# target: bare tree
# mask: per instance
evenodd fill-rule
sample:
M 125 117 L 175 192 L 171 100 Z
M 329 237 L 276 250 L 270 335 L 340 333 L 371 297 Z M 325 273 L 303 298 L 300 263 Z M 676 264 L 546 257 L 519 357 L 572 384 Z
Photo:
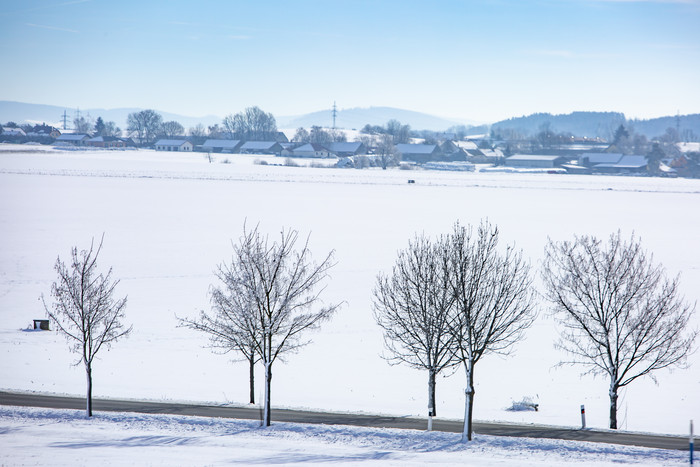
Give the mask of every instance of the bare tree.
M 202 138 L 206 137 L 207 133 L 206 129 L 202 123 L 198 123 L 194 126 L 189 128 L 188 131 L 189 136 L 191 136 L 197 138 Z
M 51 291 L 53 303 L 50 309 L 47 305 L 42 294 L 42 301 L 49 318 L 53 320 L 61 333 L 67 338 L 72 352 L 80 353 L 80 359 L 76 364 L 82 361 L 85 366 L 87 381 L 86 413 L 88 417 L 92 416 L 92 364 L 97 353 L 104 346 L 108 348 L 113 342 L 129 334 L 133 327 L 125 328 L 122 322 L 127 298 L 116 299 L 112 296 L 119 281 L 111 281 L 112 268 L 104 275 L 98 272 L 96 262 L 102 247 L 103 237 L 96 250 L 92 241 L 89 250 L 78 251 L 74 246 L 71 251 L 71 261 L 68 266 L 58 257 L 54 268 L 58 275 L 58 280 L 52 284 Z
M 210 292 L 212 312 L 201 311 L 199 316 L 193 319 L 183 318 L 178 318 L 181 326 L 203 332 L 209 335 L 211 348 L 224 353 L 237 352 L 241 354 L 249 364 L 249 402 L 254 405 L 255 399 L 254 368 L 259 359 L 255 346 L 255 341 L 261 336 L 247 296 L 239 294 L 246 291 L 235 284 L 237 278 L 231 265 L 223 264 L 217 267 L 216 276 L 222 284 L 218 287 L 212 286 Z
M 168 138 L 172 138 L 184 135 L 184 128 L 179 122 L 175 121 L 166 121 L 168 122 L 163 122 L 158 130 L 159 135 Z
M 393 137 L 390 135 L 382 135 L 378 138 L 378 142 L 376 148 L 376 152 L 381 167 L 385 170 L 389 166 L 397 165 L 400 159 L 400 155 L 394 144 Z
M 296 131 L 294 137 L 293 135 L 292 141 L 295 142 L 304 143 L 309 141 L 309 132 L 303 127 L 299 127 Z
M 697 336 L 697 331 L 686 329 L 695 307 L 685 303 L 679 292 L 679 278 L 668 279 L 662 266 L 653 264 L 653 257 L 646 254 L 639 240 L 632 236 L 629 242 L 623 241 L 619 232 L 610 236 L 607 245 L 595 237 L 587 236 L 576 237 L 573 242 L 554 242 L 550 240 L 545 252 L 542 274 L 547 295 L 564 328 L 558 346 L 573 356 L 572 360 L 564 363 L 584 365 L 587 373 L 608 375 L 610 382 L 610 429 L 617 429 L 617 410 L 618 390 L 640 377 L 648 375 L 656 382 L 653 371 L 673 366 L 683 366 Z
M 162 123 L 162 116 L 155 111 L 150 109 L 137 112 L 130 113 L 127 118 L 127 129 L 131 132 L 135 132 L 139 141 L 139 144 L 147 144 L 152 143 Z
M 434 244 L 424 236 L 417 237 L 409 245 L 407 249 L 400 251 L 390 276 L 379 274 L 373 294 L 374 300 L 375 319 L 384 332 L 385 345 L 391 354 L 390 362 L 405 363 L 413 368 L 428 370 L 428 385 L 429 431 L 432 427 L 432 417 L 436 415 L 436 376 L 443 370 L 459 363 L 454 357 L 454 341 L 450 333 L 449 318 L 450 309 L 454 300 L 449 281 L 449 265 L 444 246 L 441 242 Z
M 257 227 L 250 232 L 244 228 L 243 235 L 234 247 L 234 255 L 227 272 L 230 276 L 229 291 L 242 300 L 241 309 L 247 310 L 249 323 L 255 328 L 253 346 L 265 368 L 265 393 L 263 422 L 265 426 L 270 426 L 270 411 L 272 366 L 278 357 L 296 350 L 309 342 L 300 339 L 306 330 L 318 328 L 322 322 L 329 319 L 340 305 L 333 304 L 312 310 L 320 300 L 319 286 L 327 278 L 329 269 L 334 265 L 332 260 L 333 252 L 329 253 L 321 263 L 317 264 L 312 261 L 307 239 L 300 249 L 294 249 L 299 235 L 295 230 L 282 230 L 279 242 L 270 242 L 267 236 L 260 234 Z
M 104 128 L 102 131 L 101 135 L 103 136 L 120 137 L 121 135 L 121 128 L 117 127 L 115 122 L 113 121 L 108 121 L 104 123 Z
M 525 331 L 535 319 L 534 305 L 534 292 L 531 286 L 530 267 L 522 258 L 522 253 L 509 246 L 502 252 L 498 252 L 499 229 L 486 221 L 482 221 L 475 236 L 471 229 L 455 224 L 453 231 L 447 238 L 446 243 L 451 259 L 452 290 L 455 296 L 451 330 L 456 343 L 457 358 L 464 366 L 467 380 L 463 439 L 472 440 L 472 419 L 474 396 L 474 368 L 482 357 L 490 353 L 507 354 L 512 346 L 522 338 Z
M 77 116 L 79 117 L 74 118 L 73 122 L 74 130 L 78 133 L 88 134 L 92 134 L 93 124 L 90 119 L 82 116 Z
M 254 107 L 247 108 L 243 111 L 233 115 L 228 115 L 223 119 L 222 124 L 230 139 L 237 138 L 251 141 L 274 140 L 276 136 L 277 130 L 276 121 L 273 115 L 265 112 L 255 105 Z

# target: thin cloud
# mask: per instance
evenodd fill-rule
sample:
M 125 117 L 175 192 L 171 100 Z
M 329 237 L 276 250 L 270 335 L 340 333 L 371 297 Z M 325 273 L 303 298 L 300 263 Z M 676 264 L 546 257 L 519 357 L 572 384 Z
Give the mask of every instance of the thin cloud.
M 25 23 L 26 26 L 44 29 L 59 31 L 63 32 L 76 33 L 80 33 L 80 31 L 71 29 L 57 27 L 44 25 L 40 25 L 31 23 Z
M 575 55 L 573 52 L 565 50 L 537 50 L 533 51 L 530 51 L 530 54 L 535 55 L 551 57 L 569 58 L 573 58 Z
M 93 1 L 91 0 L 73 0 L 70 1 L 59 3 L 40 6 L 19 10 L 16 12 L 19 13 L 30 12 L 48 9 L 67 6 L 71 5 L 84 3 Z

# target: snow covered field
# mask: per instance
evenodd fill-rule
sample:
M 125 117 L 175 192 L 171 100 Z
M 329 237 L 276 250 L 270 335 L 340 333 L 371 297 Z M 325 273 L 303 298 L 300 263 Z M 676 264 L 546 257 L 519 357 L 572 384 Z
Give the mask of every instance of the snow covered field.
M 0 465 L 42 465 L 65 466 L 124 465 L 288 465 L 296 464 L 337 465 L 459 465 L 498 466 L 506 464 L 520 466 L 559 465 L 616 466 L 622 465 L 667 466 L 687 464 L 687 452 L 569 441 L 477 436 L 470 444 L 460 443 L 460 434 L 402 430 L 276 423 L 270 428 L 260 428 L 259 422 L 191 417 L 158 415 L 97 413 L 92 420 L 86 420 L 83 412 L 71 410 L 55 410 L 9 407 L 0 407 Z
M 311 234 L 310 246 L 318 258 L 335 248 L 337 263 L 323 298 L 346 302 L 334 319 L 311 336 L 313 343 L 273 368 L 272 406 L 425 416 L 427 409 L 427 373 L 385 363 L 381 333 L 372 316 L 371 292 L 377 272 L 390 270 L 396 254 L 417 231 L 432 235 L 448 231 L 454 222 L 477 223 L 485 216 L 500 227 L 503 241 L 517 244 L 537 269 L 547 238 L 564 241 L 577 233 L 605 237 L 620 228 L 625 237 L 634 231 L 672 275 L 681 273 L 681 288 L 690 302 L 700 299 L 700 180 L 627 177 L 314 168 L 258 165 L 256 159 L 282 164 L 283 158 L 218 154 L 211 164 L 200 154 L 159 153 L 154 151 L 16 152 L 17 147 L 0 147 L 0 388 L 83 395 L 85 380 L 82 367 L 75 367 L 64 340 L 54 332 L 26 332 L 32 319 L 45 317 L 39 296 L 49 293 L 56 256 L 67 257 L 72 246 L 84 247 L 105 232 L 105 245 L 99 263 L 122 279 L 117 292 L 128 296 L 127 321 L 134 325 L 133 335 L 102 354 L 94 369 L 94 395 L 98 396 L 169 400 L 247 403 L 247 365 L 204 348 L 206 337 L 177 327 L 176 316 L 191 316 L 208 306 L 207 293 L 216 265 L 230 258 L 231 242 L 238 239 L 245 220 L 274 235 L 284 226 Z M 608 412 L 607 380 L 579 375 L 579 368 L 553 368 L 562 357 L 553 347 L 557 329 L 542 303 L 539 319 L 510 357 L 487 357 L 476 366 L 475 419 L 573 426 L 580 425 L 580 405 L 585 403 L 589 427 L 606 428 Z M 648 379 L 637 381 L 621 394 L 619 419 L 622 429 L 686 435 L 689 419 L 700 420 L 700 352 L 692 355 L 690 369 L 657 373 L 659 385 Z M 437 381 L 438 416 L 457 419 L 463 416 L 463 369 Z M 541 404 L 538 412 L 512 412 L 505 409 L 527 396 Z M 285 426 L 273 435 L 283 438 L 296 430 Z M 351 443 L 346 452 L 372 453 Z M 250 436 L 267 436 L 252 430 Z M 262 371 L 257 380 L 262 391 Z

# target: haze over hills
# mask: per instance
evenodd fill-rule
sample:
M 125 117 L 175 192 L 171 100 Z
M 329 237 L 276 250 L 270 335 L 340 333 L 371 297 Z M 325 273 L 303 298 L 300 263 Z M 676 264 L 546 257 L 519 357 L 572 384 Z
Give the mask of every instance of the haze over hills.
M 45 123 L 62 129 L 62 117 L 65 110 L 68 117 L 68 128 L 72 127 L 72 121 L 77 115 L 78 108 L 64 107 L 52 105 L 34 104 L 11 101 L 0 101 L 0 122 L 4 123 L 12 121 L 18 124 L 27 123 Z M 140 108 L 93 109 L 79 109 L 81 116 L 96 118 L 101 116 L 104 121 L 114 121 L 119 128 L 126 129 L 127 114 L 144 110 Z M 178 120 L 186 129 L 199 123 L 206 126 L 221 122 L 221 118 L 213 115 L 198 117 L 194 117 L 158 111 L 162 116 L 164 121 Z
M 376 125 L 385 125 L 388 120 L 395 119 L 417 130 L 427 129 L 437 131 L 443 131 L 452 126 L 467 123 L 443 118 L 419 112 L 389 107 L 338 109 L 336 120 L 336 127 L 348 129 L 354 128 L 359 129 L 367 124 Z M 5 123 L 11 120 L 18 124 L 27 123 L 46 123 L 61 128 L 64 110 L 68 115 L 68 124 L 70 128 L 72 120 L 77 114 L 78 109 L 51 105 L 33 104 L 10 101 L 0 101 L 0 122 Z M 276 116 L 278 128 L 292 128 L 318 126 L 331 127 L 333 123 L 331 108 L 303 115 L 287 116 Z M 120 128 L 126 128 L 127 115 L 144 109 L 140 108 L 120 108 L 116 109 L 80 109 L 80 115 L 85 116 L 90 115 L 94 120 L 99 116 L 106 121 L 114 121 Z M 221 123 L 223 116 L 210 115 L 201 117 L 195 117 L 165 112 L 154 109 L 163 116 L 164 121 L 176 120 L 187 129 L 200 123 L 206 126 Z
M 420 112 L 390 107 L 371 107 L 367 108 L 337 109 L 336 122 L 336 128 L 353 129 L 360 129 L 367 124 L 374 125 L 385 125 L 389 120 L 394 119 L 399 121 L 403 124 L 409 124 L 413 130 L 424 130 L 443 131 L 450 127 L 457 125 L 477 125 L 476 121 L 460 121 L 453 119 L 448 119 Z M 328 109 L 298 116 L 284 117 L 277 117 L 278 127 L 288 128 L 309 127 L 315 125 L 330 128 L 333 124 L 332 110 Z
M 609 140 L 620 123 L 650 139 L 663 135 L 669 127 L 677 129 L 682 139 L 698 140 L 700 136 L 700 114 L 669 116 L 645 120 L 628 120 L 621 112 L 573 112 L 569 114 L 555 115 L 547 113 L 537 113 L 526 116 L 512 118 L 491 124 L 492 130 L 511 130 L 525 137 L 532 137 L 545 126 L 555 133 L 570 133 L 578 137 L 598 137 Z M 423 130 L 444 131 L 456 125 L 472 126 L 479 124 L 474 121 L 457 121 L 415 111 L 388 107 L 338 109 L 336 117 L 336 127 L 346 129 L 360 129 L 366 125 L 384 125 L 391 119 L 410 125 L 413 130 Z M 68 127 L 72 127 L 72 121 L 79 109 L 51 105 L 33 104 L 11 101 L 0 101 L 0 124 L 12 121 L 18 124 L 29 123 L 47 123 L 62 129 L 62 116 L 65 110 L 68 116 Z M 314 125 L 330 127 L 334 124 L 331 108 L 303 115 L 291 116 L 275 116 L 278 128 L 293 129 L 300 127 L 308 128 Z M 80 115 L 95 119 L 99 116 L 106 121 L 114 121 L 118 126 L 125 130 L 128 113 L 144 110 L 140 108 L 120 108 L 116 109 L 80 109 Z M 221 123 L 223 117 L 212 115 L 195 117 L 159 111 L 165 121 L 175 120 L 187 129 L 200 123 L 207 126 Z M 488 131 L 487 125 L 473 128 L 472 132 L 484 133 Z

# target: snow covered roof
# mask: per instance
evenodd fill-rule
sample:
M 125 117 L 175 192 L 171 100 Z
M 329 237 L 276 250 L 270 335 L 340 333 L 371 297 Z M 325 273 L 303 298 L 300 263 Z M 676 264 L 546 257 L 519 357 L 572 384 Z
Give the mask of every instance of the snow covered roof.
M 522 161 L 555 161 L 563 156 L 549 155 L 514 155 L 507 158 L 506 160 L 513 161 L 519 160 Z
M 25 133 L 21 128 L 3 127 L 2 135 L 3 134 L 7 136 L 23 136 L 26 134 Z
M 611 164 L 597 164 L 593 166 L 596 168 L 609 168 L 632 169 L 638 169 L 643 167 L 647 165 L 647 160 L 645 156 L 635 155 L 627 155 L 622 157 L 617 163 Z
M 478 149 L 478 148 L 477 144 L 472 141 L 458 141 L 454 142 L 454 144 L 459 147 L 466 150 L 474 150 Z
M 486 157 L 496 158 L 500 158 L 505 157 L 503 153 L 500 149 L 496 148 L 497 149 L 477 149 Z
M 353 153 L 359 150 L 363 142 L 334 142 L 327 145 L 328 149 L 334 152 L 348 153 L 353 152 Z
M 594 153 L 585 153 L 580 156 L 579 160 L 587 159 L 590 164 L 615 164 L 619 162 L 623 155 L 619 153 Z
M 244 150 L 267 150 L 273 147 L 274 145 L 279 144 L 275 141 L 248 141 L 239 149 Z
M 700 142 L 683 142 L 681 143 L 677 143 L 677 146 L 680 151 L 684 153 L 689 152 L 700 152 Z
M 437 145 L 431 144 L 406 144 L 402 143 L 396 145 L 396 149 L 403 154 L 431 154 L 437 149 Z
M 322 145 L 317 143 L 307 143 L 303 145 L 294 149 L 295 152 L 314 152 L 329 151 L 329 149 L 328 149 Z
M 62 134 L 55 140 L 60 141 L 81 141 L 87 138 L 89 138 L 88 135 L 82 134 Z
M 190 141 L 183 139 L 174 140 L 168 139 L 160 139 L 162 140 L 158 140 L 155 144 L 158 146 L 180 146 Z
M 201 147 L 207 147 L 229 149 L 234 149 L 240 144 L 241 140 L 214 139 L 207 139 Z

